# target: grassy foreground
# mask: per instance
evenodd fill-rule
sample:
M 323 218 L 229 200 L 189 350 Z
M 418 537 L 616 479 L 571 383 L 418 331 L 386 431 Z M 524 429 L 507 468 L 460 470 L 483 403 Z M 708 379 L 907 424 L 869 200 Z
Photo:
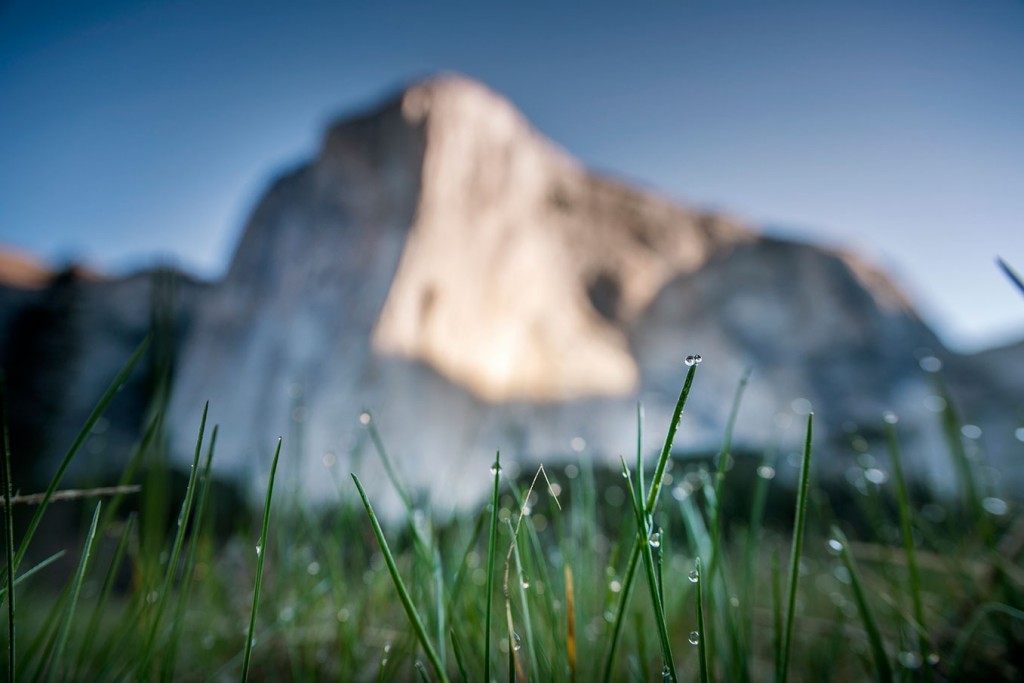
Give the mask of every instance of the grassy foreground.
M 881 417 L 889 448 L 849 486 L 851 503 L 838 510 L 832 496 L 812 484 L 815 459 L 812 416 L 807 416 L 805 448 L 792 461 L 768 454 L 749 462 L 731 454 L 729 433 L 710 462 L 677 457 L 672 445 L 700 362 L 691 356 L 676 409 L 656 462 L 645 463 L 643 443 L 615 474 L 593 470 L 587 458 L 519 480 L 506 480 L 496 456 L 487 506 L 440 526 L 418 508 L 393 471 L 372 418 L 362 420 L 406 508 L 403 522 L 383 527 L 357 478 L 340 476 L 338 504 L 318 511 L 273 498 L 273 472 L 257 520 L 227 536 L 215 532 L 218 510 L 214 487 L 216 429 L 200 424 L 188 484 L 182 497 L 169 499 L 159 477 L 139 474 L 161 460 L 162 410 L 154 410 L 149 427 L 113 495 L 85 498 L 81 544 L 38 555 L 36 531 L 60 492 L 61 478 L 105 407 L 145 351 L 145 343 L 112 383 L 41 497 L 33 506 L 16 504 L 5 428 L 4 499 L 5 557 L 0 584 L 5 616 L 1 657 L 9 680 L 98 680 L 619 681 L 1021 680 L 1024 669 L 1024 532 L 1017 500 L 996 499 L 973 474 L 978 462 L 967 457 L 950 402 L 936 429 L 946 434 L 951 466 L 962 472 L 962 490 L 956 499 L 918 504 L 908 493 L 899 458 L 899 424 L 895 416 Z M 788 482 L 789 526 L 772 523 L 768 500 Z M 742 404 L 740 384 L 728 432 Z

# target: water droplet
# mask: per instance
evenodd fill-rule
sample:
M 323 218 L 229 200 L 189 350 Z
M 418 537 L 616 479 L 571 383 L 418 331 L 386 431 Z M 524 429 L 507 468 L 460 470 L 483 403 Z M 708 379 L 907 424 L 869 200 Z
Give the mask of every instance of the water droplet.
M 940 359 L 931 355 L 922 357 L 919 361 L 919 365 L 923 371 L 931 373 L 937 373 L 942 369 L 943 365 Z
M 982 430 L 979 426 L 971 424 L 966 424 L 961 427 L 961 433 L 965 438 L 974 440 L 975 439 L 979 439 L 982 435 Z
M 661 531 L 653 531 L 650 535 L 648 540 L 650 547 L 656 549 L 660 547 L 661 543 Z
M 1020 441 L 1024 442 L 1024 427 L 1020 427 L 1015 430 L 1014 434 L 1016 439 Z
M 261 555 L 262 551 L 262 547 L 259 545 L 257 545 L 255 549 L 257 557 L 259 557 Z
M 673 680 L 671 670 L 666 664 L 662 671 L 662 681 L 668 682 Z
M 940 413 L 946 408 L 946 402 L 943 397 L 936 395 L 930 395 L 924 398 L 924 406 L 931 412 Z
M 758 467 L 757 472 L 758 476 L 763 479 L 769 480 L 773 479 L 776 475 L 776 471 L 772 466 L 768 465 L 762 465 Z
M 689 355 L 685 358 L 685 362 L 686 366 L 692 366 L 701 364 L 703 358 L 698 353 L 693 355 Z
M 865 470 L 864 475 L 865 479 L 873 484 L 880 485 L 886 482 L 889 476 L 882 470 L 875 468 L 870 468 Z
M 518 652 L 521 648 L 521 638 L 517 633 L 513 633 L 514 643 L 514 650 Z
M 843 549 L 843 544 L 839 540 L 834 538 L 830 538 L 827 542 L 827 547 L 828 551 L 832 554 L 837 555 L 841 553 Z
M 320 566 L 317 561 L 313 561 L 308 564 L 306 569 L 308 574 L 312 576 L 317 575 L 320 571 Z
M 886 423 L 894 425 L 898 423 L 899 417 L 893 412 L 889 411 L 883 414 L 883 419 Z
M 910 651 L 903 651 L 898 654 L 898 659 L 901 665 L 906 669 L 915 670 L 921 667 L 922 662 L 922 658 L 919 653 Z
M 699 571 L 697 569 L 693 569 L 688 573 L 688 578 L 691 583 L 696 583 L 699 581 L 700 575 Z
M 322 461 L 325 467 L 333 467 L 336 463 L 336 456 L 334 452 L 329 451 L 324 454 Z
M 526 590 L 530 588 L 530 583 L 528 579 L 529 578 L 524 577 L 521 582 L 521 585 L 522 589 Z
M 928 664 L 932 666 L 936 666 L 940 661 L 940 657 L 937 653 L 933 652 L 928 655 L 927 660 Z
M 501 468 L 499 461 L 495 461 L 490 468 L 490 472 L 492 476 L 500 476 Z
M 700 641 L 700 634 L 696 631 L 691 631 L 688 640 L 691 645 L 698 645 Z
M 351 615 L 350 610 L 346 608 L 342 608 L 337 611 L 336 618 L 338 622 L 343 623 L 348 621 Z
M 1008 511 L 1009 506 L 1004 500 L 996 497 L 987 497 L 983 499 L 982 504 L 983 508 L 990 514 L 997 516 L 1004 516 Z
M 359 416 L 359 421 L 361 425 L 365 426 L 369 425 L 372 420 L 372 418 L 369 412 L 363 411 Z
M 737 596 L 731 596 L 729 601 L 731 606 L 734 608 L 738 608 L 740 606 L 740 602 Z
M 622 587 L 621 582 L 617 580 L 612 580 L 609 584 L 609 590 L 614 593 L 619 593 Z
M 574 436 L 570 442 L 570 446 L 573 451 L 577 453 L 581 452 L 585 449 L 586 445 L 586 440 L 580 436 Z
M 812 403 L 806 398 L 801 397 L 793 400 L 791 403 L 791 408 L 796 415 L 806 416 L 812 412 Z
M 294 607 L 290 606 L 284 606 L 279 612 L 279 620 L 286 622 L 290 622 L 294 617 Z

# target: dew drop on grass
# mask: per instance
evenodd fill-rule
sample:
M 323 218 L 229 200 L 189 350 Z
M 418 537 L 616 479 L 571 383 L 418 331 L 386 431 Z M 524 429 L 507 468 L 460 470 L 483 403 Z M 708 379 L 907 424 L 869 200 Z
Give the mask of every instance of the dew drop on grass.
M 889 476 L 884 471 L 877 468 L 869 468 L 865 470 L 864 475 L 865 479 L 873 484 L 880 485 L 886 482 Z
M 656 549 L 660 547 L 661 543 L 661 531 L 655 531 L 650 534 L 648 541 L 649 541 L 650 548 L 651 547 Z
M 774 478 L 776 474 L 775 470 L 772 466 L 768 465 L 763 465 L 758 467 L 757 472 L 759 477 L 766 480 L 770 480 Z
M 691 645 L 698 645 L 700 641 L 700 634 L 696 631 L 691 631 L 688 640 Z
M 523 590 L 526 590 L 530 588 L 530 583 L 528 579 L 529 578 L 524 577 L 521 582 L 521 586 Z
M 372 418 L 369 412 L 363 411 L 359 416 L 359 421 L 361 425 L 365 426 L 369 425 L 372 420 Z
M 933 652 L 928 655 L 927 660 L 928 664 L 932 666 L 936 666 L 940 661 L 940 656 L 936 653 Z
M 256 552 L 257 557 L 259 557 L 261 555 L 262 551 L 262 547 L 259 545 L 257 545 L 255 550 Z
M 834 538 L 830 538 L 827 542 L 827 548 L 831 554 L 836 555 L 842 552 L 843 548 L 842 544 L 839 540 Z
M 1008 511 L 1008 504 L 1002 499 L 995 497 L 987 497 L 983 499 L 982 504 L 983 508 L 990 514 L 996 516 L 1004 516 Z
M 609 590 L 613 593 L 619 593 L 622 587 L 621 582 L 617 580 L 612 580 L 609 585 Z
M 521 650 L 521 638 L 517 633 L 513 633 L 514 643 L 514 651 L 518 651 Z
M 691 583 L 697 583 L 700 577 L 699 571 L 697 569 L 693 569 L 688 573 L 688 578 Z
M 685 362 L 686 366 L 692 366 L 701 364 L 703 358 L 698 353 L 693 355 L 689 355 L 685 358 Z
M 891 424 L 893 425 L 898 423 L 899 419 L 897 415 L 893 412 L 889 411 L 883 414 L 883 419 L 887 424 Z
M 672 681 L 673 679 L 672 675 L 671 670 L 666 664 L 662 671 L 662 681 Z
M 898 656 L 899 663 L 905 668 L 911 670 L 915 670 L 921 667 L 922 662 L 922 658 L 919 653 L 911 651 L 901 651 Z
M 919 364 L 922 370 L 931 373 L 937 373 L 942 369 L 943 365 L 940 359 L 932 355 L 928 355 L 919 360 Z
M 490 469 L 490 473 L 495 476 L 499 475 L 501 471 L 501 467 L 497 460 L 492 465 Z

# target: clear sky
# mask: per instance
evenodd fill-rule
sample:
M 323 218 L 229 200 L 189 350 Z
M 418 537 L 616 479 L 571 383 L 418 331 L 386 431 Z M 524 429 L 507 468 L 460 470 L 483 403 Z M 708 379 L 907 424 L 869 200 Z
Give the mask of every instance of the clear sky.
M 511 97 L 539 129 L 592 167 L 697 205 L 718 208 L 785 234 L 855 248 L 894 274 L 937 330 L 954 348 L 971 349 L 1024 336 L 1024 300 L 993 266 L 996 254 L 1024 272 L 1024 3 L 1019 0 L 677 0 L 673 2 L 418 2 L 291 2 L 0 0 L 0 241 L 54 262 L 81 259 L 105 270 L 122 271 L 161 256 L 209 277 L 223 272 L 248 213 L 273 176 L 313 155 L 327 121 L 373 102 L 403 83 L 439 70 L 461 71 Z

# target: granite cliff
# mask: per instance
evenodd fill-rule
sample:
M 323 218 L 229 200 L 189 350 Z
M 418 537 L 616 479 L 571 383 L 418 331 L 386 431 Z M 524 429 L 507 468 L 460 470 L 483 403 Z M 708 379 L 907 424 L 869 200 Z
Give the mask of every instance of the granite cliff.
M 584 446 L 587 456 L 609 464 L 635 448 L 635 402 L 646 404 L 648 443 L 657 444 L 678 391 L 689 352 L 704 356 L 678 446 L 685 450 L 714 450 L 721 438 L 733 391 L 747 368 L 753 371 L 735 437 L 740 448 L 779 443 L 784 451 L 800 440 L 801 414 L 813 405 L 824 453 L 821 476 L 840 476 L 850 464 L 848 441 L 852 424 L 875 433 L 886 409 L 900 413 L 911 464 L 919 476 L 951 484 L 934 411 L 934 378 L 920 368 L 940 364 L 966 418 L 978 424 L 1005 474 L 1004 484 L 1024 483 L 1024 469 L 1011 462 L 1022 446 L 1013 436 L 1024 385 L 984 360 L 949 353 L 887 276 L 850 253 L 774 238 L 726 216 L 695 210 L 590 172 L 537 132 L 508 101 L 479 84 L 457 76 L 441 76 L 412 86 L 366 113 L 331 126 L 317 157 L 275 180 L 250 217 L 225 277 L 209 286 L 191 282 L 182 291 L 168 429 L 174 452 L 188 458 L 204 402 L 210 400 L 210 421 L 220 424 L 217 467 L 260 488 L 277 435 L 285 436 L 284 477 L 312 499 L 332 498 L 354 468 L 385 506 L 389 488 L 375 458 L 360 456 L 362 410 L 370 408 L 403 476 L 442 508 L 474 501 L 483 492 L 496 448 L 510 464 L 557 462 Z M 81 286 L 113 320 L 68 337 L 84 348 L 75 365 L 98 373 L 145 331 L 131 304 L 117 303 L 118 292 L 141 286 L 128 281 Z M 1000 350 L 1001 368 L 1020 369 L 1022 349 Z

